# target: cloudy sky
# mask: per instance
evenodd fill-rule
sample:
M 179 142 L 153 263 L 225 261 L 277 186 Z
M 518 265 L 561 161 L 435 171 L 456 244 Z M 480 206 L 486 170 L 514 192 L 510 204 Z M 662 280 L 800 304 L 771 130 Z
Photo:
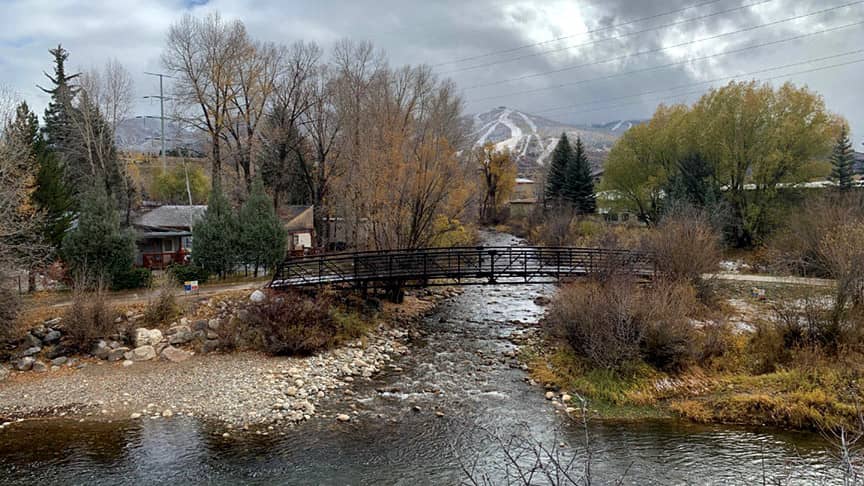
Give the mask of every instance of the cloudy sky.
M 48 98 L 35 87 L 46 82 L 41 72 L 52 68 L 48 49 L 60 42 L 71 52 L 70 65 L 81 68 L 101 65 L 109 58 L 118 58 L 134 75 L 138 95 L 151 94 L 159 86 L 142 72 L 160 70 L 159 58 L 168 26 L 185 12 L 204 14 L 215 9 L 227 18 L 241 18 L 254 37 L 286 43 L 298 40 L 316 41 L 326 49 L 341 38 L 369 40 L 386 52 L 392 65 L 426 63 L 464 89 L 467 112 L 473 113 L 504 105 L 565 122 L 600 123 L 618 119 L 649 117 L 659 102 L 692 102 L 708 87 L 727 83 L 732 77 L 764 79 L 778 84 L 787 80 L 806 85 L 824 95 L 829 108 L 850 120 L 857 150 L 864 150 L 864 89 L 864 58 L 864 0 L 553 0 L 157 0 L 130 2 L 113 0 L 0 0 L 0 83 L 12 88 L 41 111 Z M 137 110 L 143 114 L 154 114 L 158 108 L 143 100 Z

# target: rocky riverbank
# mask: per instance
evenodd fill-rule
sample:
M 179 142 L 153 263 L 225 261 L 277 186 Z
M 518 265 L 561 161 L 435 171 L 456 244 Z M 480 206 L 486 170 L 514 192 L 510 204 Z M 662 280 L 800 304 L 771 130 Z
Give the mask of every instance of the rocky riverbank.
M 207 331 L 183 324 L 172 326 L 169 331 L 135 331 L 136 348 L 128 348 L 109 341 L 90 357 L 68 357 L 66 362 L 45 366 L 44 372 L 6 371 L 0 386 L 0 425 L 17 419 L 55 417 L 70 417 L 89 420 L 139 419 L 187 415 L 224 422 L 232 428 L 255 427 L 296 423 L 319 415 L 320 404 L 350 395 L 353 385 L 389 368 L 395 356 L 411 353 L 407 344 L 415 332 L 412 324 L 433 309 L 437 301 L 456 294 L 454 289 L 439 289 L 410 296 L 400 305 L 385 304 L 377 318 L 377 324 L 367 335 L 344 346 L 307 358 L 271 357 L 256 353 L 203 353 L 184 350 L 181 346 L 194 340 L 196 332 L 203 332 L 204 344 L 208 341 Z M 341 421 L 351 421 L 353 412 L 349 409 L 332 416 Z M 225 313 L 232 312 L 229 307 L 218 303 L 213 306 Z

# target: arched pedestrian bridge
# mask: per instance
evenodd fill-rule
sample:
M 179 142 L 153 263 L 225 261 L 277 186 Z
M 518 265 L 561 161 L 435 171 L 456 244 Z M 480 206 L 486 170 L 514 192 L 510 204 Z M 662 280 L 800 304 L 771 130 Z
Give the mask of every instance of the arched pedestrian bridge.
M 614 271 L 623 272 L 638 278 L 650 279 L 656 275 L 654 260 L 649 253 L 637 251 L 593 248 L 512 246 L 506 247 L 479 247 L 430 248 L 402 250 L 350 252 L 305 256 L 289 257 L 279 266 L 269 286 L 273 288 L 282 288 L 329 285 L 360 289 L 439 285 L 460 284 L 552 283 L 573 278 Z

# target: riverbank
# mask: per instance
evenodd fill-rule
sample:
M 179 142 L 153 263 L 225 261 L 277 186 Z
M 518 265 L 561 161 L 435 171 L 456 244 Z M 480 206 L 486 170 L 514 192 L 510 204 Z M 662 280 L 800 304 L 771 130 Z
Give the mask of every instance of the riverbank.
M 234 428 L 266 426 L 278 423 L 297 423 L 319 414 L 322 403 L 350 396 L 355 385 L 390 367 L 393 358 L 410 353 L 406 343 L 416 332 L 412 325 L 433 310 L 438 302 L 457 293 L 455 289 L 443 288 L 410 295 L 400 305 L 384 303 L 374 317 L 368 333 L 337 348 L 309 357 L 274 357 L 254 352 L 196 354 L 178 363 L 163 360 L 114 362 L 90 358 L 78 359 L 76 366 L 55 367 L 43 373 L 27 372 L 13 373 L 0 384 L 0 424 L 20 419 L 57 417 L 103 421 L 184 415 L 222 422 Z M 341 420 L 351 420 L 352 410 L 348 408 L 337 414 Z
M 766 349 L 760 348 L 760 334 L 780 302 L 793 300 L 805 294 L 812 298 L 826 298 L 830 289 L 820 286 L 802 287 L 798 285 L 766 283 L 761 289 L 768 297 L 753 295 L 753 290 L 744 282 L 723 282 L 717 292 L 724 325 L 711 335 L 716 356 L 704 357 L 681 372 L 663 372 L 643 363 L 636 363 L 614 371 L 591 367 L 573 353 L 565 343 L 540 333 L 526 347 L 521 357 L 535 383 L 552 392 L 552 401 L 560 402 L 562 395 L 581 396 L 588 400 L 592 416 L 602 420 L 622 420 L 651 418 L 682 419 L 699 423 L 767 426 L 789 430 L 835 430 L 841 428 L 857 430 L 862 427 L 858 405 L 864 397 L 858 384 L 864 373 L 864 358 L 854 350 L 841 350 L 831 357 L 814 349 L 794 349 L 784 364 L 766 365 Z M 768 348 L 768 353 L 781 351 Z M 693 322 L 699 327 L 706 323 Z

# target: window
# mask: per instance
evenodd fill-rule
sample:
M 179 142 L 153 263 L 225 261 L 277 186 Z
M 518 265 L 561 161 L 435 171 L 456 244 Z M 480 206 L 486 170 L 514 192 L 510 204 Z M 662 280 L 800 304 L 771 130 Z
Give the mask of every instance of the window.
M 297 248 L 300 244 L 300 235 L 298 234 L 292 234 L 292 248 Z
M 174 246 L 174 240 L 173 238 L 169 238 L 167 239 L 163 239 L 162 242 L 162 251 L 165 253 L 170 253 L 175 251 Z

